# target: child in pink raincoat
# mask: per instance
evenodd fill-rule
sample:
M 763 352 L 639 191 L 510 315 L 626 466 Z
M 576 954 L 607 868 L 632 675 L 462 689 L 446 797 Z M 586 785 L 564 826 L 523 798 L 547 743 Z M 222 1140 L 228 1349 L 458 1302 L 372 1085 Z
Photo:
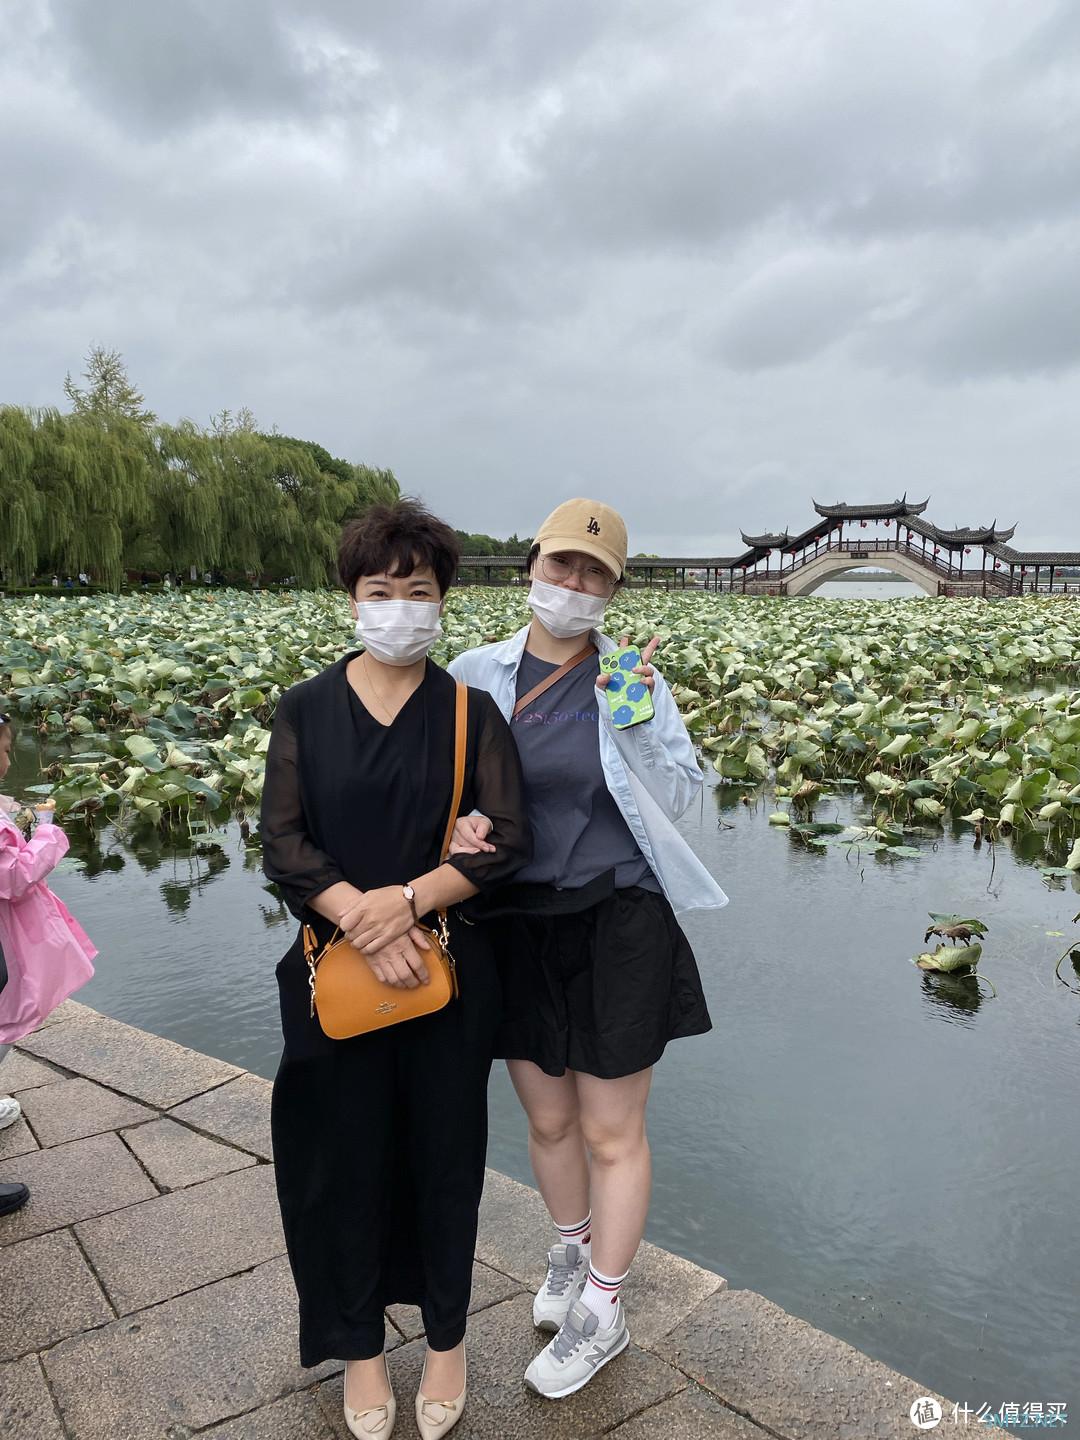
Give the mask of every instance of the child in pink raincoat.
M 39 823 L 29 842 L 12 819 L 0 805 L 0 944 L 8 979 L 0 993 L 0 1047 L 16 1042 L 36 1027 L 56 1007 L 94 974 L 92 961 L 97 952 L 80 925 L 48 887 L 46 879 L 66 853 L 70 844 L 62 829 L 50 823 Z M 0 712 L 0 781 L 9 770 L 13 735 L 10 719 Z

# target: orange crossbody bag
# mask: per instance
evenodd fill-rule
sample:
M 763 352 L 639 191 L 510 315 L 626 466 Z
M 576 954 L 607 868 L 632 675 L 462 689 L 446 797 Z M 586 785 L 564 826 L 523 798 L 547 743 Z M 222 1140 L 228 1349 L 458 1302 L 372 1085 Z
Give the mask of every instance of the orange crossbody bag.
M 390 985 L 378 979 L 366 959 L 338 929 L 321 951 L 317 951 L 317 938 L 311 926 L 303 925 L 304 954 L 309 971 L 312 1019 L 316 1016 L 326 1036 L 336 1039 L 349 1038 L 435 1012 L 445 1007 L 458 992 L 456 965 L 450 951 L 446 911 L 438 911 L 438 930 L 423 927 L 430 953 L 426 960 L 430 983 L 409 989 Z M 446 860 L 463 793 L 467 730 L 467 686 L 456 681 L 454 772 L 453 795 L 439 863 Z

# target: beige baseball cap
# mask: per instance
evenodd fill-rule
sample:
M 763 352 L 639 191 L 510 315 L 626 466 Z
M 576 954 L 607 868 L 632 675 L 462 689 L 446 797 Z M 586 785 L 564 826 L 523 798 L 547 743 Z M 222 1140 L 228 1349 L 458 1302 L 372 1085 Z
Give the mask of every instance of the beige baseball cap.
M 596 558 L 613 571 L 617 579 L 623 575 L 627 557 L 627 533 L 625 523 L 618 512 L 602 502 L 576 497 L 561 504 L 544 520 L 535 537 L 542 555 L 563 551 L 583 552 Z

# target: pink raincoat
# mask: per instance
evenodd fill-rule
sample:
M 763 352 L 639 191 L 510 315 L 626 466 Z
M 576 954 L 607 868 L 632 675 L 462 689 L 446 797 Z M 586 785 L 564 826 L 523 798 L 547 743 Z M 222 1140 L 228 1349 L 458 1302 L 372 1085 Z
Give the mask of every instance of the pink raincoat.
M 70 844 L 62 829 L 54 825 L 40 825 L 29 842 L 10 818 L 0 810 L 0 941 L 8 972 L 8 983 L 0 993 L 0 1044 L 14 1043 L 31 1031 L 68 996 L 93 976 L 96 948 L 60 900 L 49 889 L 44 879 L 66 854 Z

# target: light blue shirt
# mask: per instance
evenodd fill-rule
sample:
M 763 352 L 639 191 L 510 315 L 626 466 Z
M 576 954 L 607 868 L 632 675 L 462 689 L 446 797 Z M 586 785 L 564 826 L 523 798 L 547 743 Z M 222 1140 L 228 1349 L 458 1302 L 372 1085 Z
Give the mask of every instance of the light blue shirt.
M 728 903 L 728 898 L 673 824 L 699 794 L 704 781 L 693 746 L 668 686 L 657 670 L 653 695 L 654 719 L 625 729 L 615 729 L 606 698 L 598 689 L 600 722 L 597 727 L 602 767 L 607 785 L 637 844 L 675 912 L 693 909 L 717 909 Z M 528 624 L 508 640 L 479 647 L 458 655 L 447 668 L 454 677 L 491 695 L 509 723 L 516 698 L 516 677 L 529 629 Z M 588 636 L 601 654 L 617 648 L 614 641 L 596 630 Z

